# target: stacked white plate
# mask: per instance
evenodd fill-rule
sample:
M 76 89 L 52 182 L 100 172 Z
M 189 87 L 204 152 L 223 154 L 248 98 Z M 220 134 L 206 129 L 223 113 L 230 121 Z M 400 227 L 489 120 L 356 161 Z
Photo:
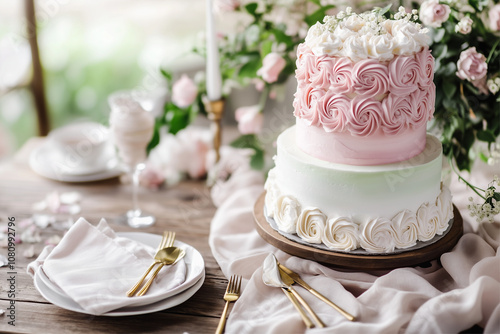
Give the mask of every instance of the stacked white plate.
M 186 279 L 182 284 L 173 289 L 167 290 L 163 293 L 159 293 L 152 296 L 147 294 L 140 297 L 130 297 L 138 300 L 134 305 L 115 310 L 102 314 L 102 316 L 126 316 L 150 313 L 174 307 L 184 302 L 190 298 L 200 289 L 204 282 L 205 276 L 205 267 L 202 255 L 193 247 L 185 243 L 176 240 L 174 245 L 184 249 L 186 253 L 184 259 L 186 266 Z M 43 271 L 43 265 L 37 271 L 34 278 L 35 287 L 46 300 L 59 307 L 76 312 L 90 314 L 85 310 L 49 279 Z M 162 236 L 148 233 L 130 232 L 124 232 L 122 233 L 117 233 L 118 236 L 127 238 L 144 244 L 154 248 L 159 244 Z

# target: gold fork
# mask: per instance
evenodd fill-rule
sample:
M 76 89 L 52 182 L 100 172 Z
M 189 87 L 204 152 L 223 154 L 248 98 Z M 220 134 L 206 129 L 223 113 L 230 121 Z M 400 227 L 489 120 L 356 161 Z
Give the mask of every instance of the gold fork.
M 240 294 L 242 276 L 234 275 L 230 277 L 223 299 L 226 301 L 224 309 L 218 326 L 216 330 L 216 334 L 222 334 L 225 326 L 229 303 L 234 302 L 238 299 Z
M 168 231 L 164 231 L 161 242 L 160 242 L 159 246 L 155 255 L 155 260 L 144 273 L 138 281 L 127 293 L 127 297 L 132 297 L 139 288 L 143 282 L 154 266 L 161 263 L 161 259 L 157 258 L 161 250 L 167 247 L 171 247 L 175 240 L 175 232 Z

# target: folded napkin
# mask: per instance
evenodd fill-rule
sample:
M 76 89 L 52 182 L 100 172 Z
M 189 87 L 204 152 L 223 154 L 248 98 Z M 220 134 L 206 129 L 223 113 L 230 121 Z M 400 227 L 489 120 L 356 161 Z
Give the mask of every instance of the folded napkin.
M 48 278 L 86 311 L 93 314 L 98 315 L 127 306 L 138 306 L 156 302 L 169 296 L 169 292 L 178 287 L 186 280 L 186 266 L 184 260 L 180 260 L 176 265 L 164 267 L 161 271 L 145 296 L 131 298 L 126 296 L 126 292 L 134 285 L 145 270 L 152 263 L 155 252 L 153 248 L 129 239 L 116 236 L 113 230 L 109 227 L 103 218 L 96 228 L 81 217 L 69 230 L 57 246 L 45 248 L 37 259 L 28 265 L 27 269 L 29 274 L 33 276 L 41 269 Z

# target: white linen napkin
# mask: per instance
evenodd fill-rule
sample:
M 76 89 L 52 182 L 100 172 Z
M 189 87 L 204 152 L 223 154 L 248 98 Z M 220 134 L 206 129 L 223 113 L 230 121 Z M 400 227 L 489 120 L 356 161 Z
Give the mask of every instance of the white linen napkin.
M 220 186 L 220 192 L 213 194 L 220 205 L 212 221 L 209 242 L 213 254 L 227 278 L 235 273 L 243 276 L 243 292 L 230 313 L 226 327 L 228 333 L 365 333 L 455 333 L 466 330 L 477 324 L 485 329 L 485 333 L 500 333 L 500 226 L 498 218 L 495 223 L 478 224 L 470 220 L 466 209 L 471 191 L 465 193 L 462 185 L 452 184 L 453 201 L 461 211 L 466 231 L 478 233 L 466 233 L 452 251 L 441 256 L 440 261 L 434 260 L 429 268 L 419 267 L 400 268 L 390 271 L 367 272 L 343 271 L 329 268 L 319 263 L 292 256 L 266 243 L 255 230 L 253 208 L 256 200 L 263 191 L 263 182 L 259 182 L 253 170 L 240 170 L 231 175 L 232 182 Z M 326 328 L 306 329 L 299 315 L 285 296 L 279 289 L 266 286 L 262 280 L 262 265 L 265 258 L 272 251 L 281 263 L 300 274 L 305 282 L 358 318 L 357 322 L 350 322 L 330 307 L 299 287 L 295 288 L 326 324 Z M 484 180 L 491 180 L 492 175 L 487 173 Z M 248 180 L 256 180 L 252 185 Z
M 109 227 L 103 218 L 96 228 L 81 217 L 68 231 L 57 246 L 45 248 L 37 259 L 28 265 L 28 274 L 34 276 L 38 270 L 42 270 L 48 278 L 86 311 L 93 314 L 98 315 L 123 307 L 144 305 L 158 301 L 168 296 L 168 292 L 182 284 L 186 277 L 186 265 L 182 259 L 175 266 L 165 266 L 161 271 L 145 296 L 131 298 L 126 296 L 126 292 L 134 285 L 145 270 L 153 261 L 155 249 L 132 240 L 116 236 L 113 230 Z

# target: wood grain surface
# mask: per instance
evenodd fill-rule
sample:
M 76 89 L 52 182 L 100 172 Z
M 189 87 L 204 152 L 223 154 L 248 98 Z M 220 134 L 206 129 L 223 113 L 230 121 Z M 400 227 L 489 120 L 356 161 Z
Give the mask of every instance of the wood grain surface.
M 64 183 L 45 179 L 32 172 L 27 163 L 29 154 L 39 144 L 41 139 L 35 138 L 28 142 L 15 157 L 7 162 L 0 163 L 0 223 L 5 226 L 9 217 L 15 217 L 17 223 L 33 214 L 33 204 L 44 199 L 48 193 L 54 191 L 62 192 L 77 191 L 82 195 L 81 213 L 72 218 L 84 217 L 93 224 L 97 224 L 101 218 L 106 218 L 115 231 L 137 231 L 160 234 L 166 229 L 175 231 L 179 240 L 187 243 L 199 250 L 204 259 L 206 268 L 206 278 L 202 287 L 192 298 L 180 305 L 170 309 L 146 315 L 119 317 L 100 317 L 81 314 L 59 308 L 46 301 L 35 288 L 32 279 L 26 272 L 27 264 L 33 260 L 24 257 L 23 252 L 30 244 L 19 243 L 16 248 L 16 294 L 15 298 L 16 314 L 15 327 L 8 324 L 9 319 L 4 316 L 0 317 L 0 333 L 7 333 L 196 333 L 214 333 L 224 306 L 223 296 L 227 282 L 213 256 L 208 244 L 208 238 L 211 220 L 216 210 L 211 200 L 209 190 L 203 181 L 185 181 L 173 187 L 154 191 L 142 189 L 139 198 L 142 208 L 154 214 L 157 218 L 157 223 L 152 227 L 138 230 L 117 224 L 114 219 L 131 207 L 131 194 L 129 186 L 121 184 L 118 179 L 87 183 Z M 7 292 L 7 266 L 0 269 L 2 279 L 0 295 L 0 309 L 6 309 L 10 302 Z M 48 228 L 41 231 L 43 241 L 53 234 L 63 235 L 63 232 Z M 44 246 L 43 242 L 34 245 L 36 254 L 40 253 Z M 18 226 L 15 233 L 22 233 L 22 229 Z M 3 248 L 2 254 L 6 255 L 7 249 Z

